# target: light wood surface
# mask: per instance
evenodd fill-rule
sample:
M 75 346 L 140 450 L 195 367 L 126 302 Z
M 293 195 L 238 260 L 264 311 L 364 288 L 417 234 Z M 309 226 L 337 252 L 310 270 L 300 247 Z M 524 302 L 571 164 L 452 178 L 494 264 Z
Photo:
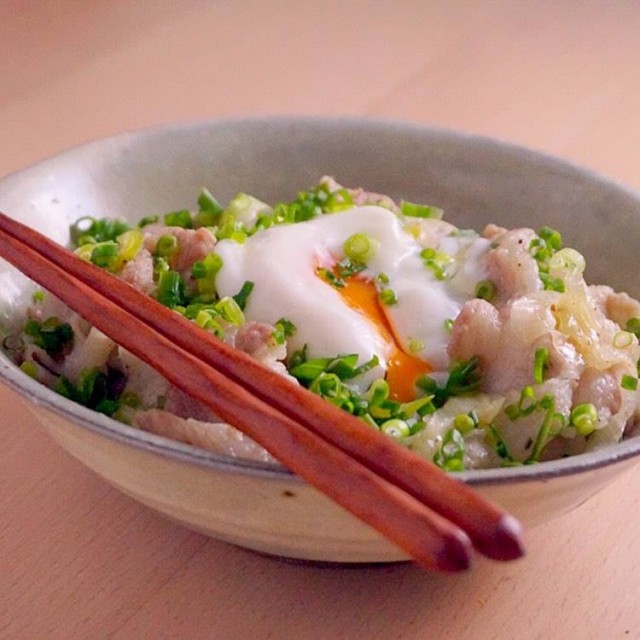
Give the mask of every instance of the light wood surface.
M 105 0 L 0 0 L 0 176 L 86 140 L 153 124 L 243 114 L 336 114 L 400 118 L 489 135 L 537 148 L 580 162 L 635 188 L 640 188 L 640 4 L 632 0 L 539 2 L 400 0 L 225 2 L 155 0 L 112 2 Z M 172 524 L 107 486 L 45 437 L 16 396 L 0 388 L 0 638 L 13 640 L 130 638 L 297 639 L 611 639 L 640 638 L 640 468 L 636 468 L 573 513 L 527 533 L 528 558 L 507 566 L 480 560 L 469 574 L 453 577 L 425 574 L 409 564 L 353 569 L 292 564 L 237 549 Z

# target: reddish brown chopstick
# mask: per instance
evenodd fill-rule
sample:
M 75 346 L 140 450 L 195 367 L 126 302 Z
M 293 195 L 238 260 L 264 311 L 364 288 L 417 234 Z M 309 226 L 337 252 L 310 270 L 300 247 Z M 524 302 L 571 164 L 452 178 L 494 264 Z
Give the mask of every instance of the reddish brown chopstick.
M 237 352 L 151 299 L 138 293 L 127 284 L 91 265 L 80 261 L 70 252 L 30 229 L 5 216 L 0 216 L 2 251 L 8 259 L 36 281 L 47 269 L 46 261 L 38 266 L 19 264 L 20 254 L 29 246 L 44 253 L 50 261 L 60 266 L 65 277 L 72 272 L 90 287 L 83 295 L 95 297 L 96 290 L 114 301 L 116 309 L 129 308 L 180 347 L 210 364 L 223 375 L 245 387 L 242 392 L 255 400 L 255 396 L 270 403 L 279 415 L 288 414 L 288 422 L 301 423 L 369 467 L 376 474 L 384 477 L 466 531 L 480 551 L 493 558 L 508 559 L 523 555 L 518 523 L 507 514 L 479 496 L 468 487 L 448 476 L 432 464 L 415 456 L 388 438 L 278 375 L 266 369 L 245 354 Z M 238 424 L 237 407 L 226 413 L 216 404 L 214 410 L 260 442 L 285 464 L 305 478 L 305 473 L 273 450 L 273 445 L 260 434 L 251 433 L 252 426 Z M 61 296 L 52 286 L 41 281 L 42 285 Z M 95 321 L 96 326 L 108 334 L 110 327 L 104 329 Z M 76 309 L 91 321 L 88 312 Z M 211 396 L 206 394 L 207 403 L 211 405 Z M 67 301 L 72 308 L 76 300 Z M 114 339 L 129 348 L 121 339 Z M 197 396 L 191 387 L 187 391 Z M 385 524 L 377 524 L 380 531 Z M 293 455 L 300 457 L 298 450 Z
M 423 566 L 435 570 L 456 571 L 469 567 L 471 546 L 464 532 L 320 437 L 296 423 L 180 348 L 116 304 L 101 296 L 70 274 L 49 262 L 41 254 L 0 230 L 0 254 L 26 274 L 56 295 L 111 338 L 153 366 L 170 381 L 213 409 L 222 418 L 235 425 L 268 449 L 272 454 L 299 475 L 386 536 Z M 87 265 L 78 259 L 80 269 Z

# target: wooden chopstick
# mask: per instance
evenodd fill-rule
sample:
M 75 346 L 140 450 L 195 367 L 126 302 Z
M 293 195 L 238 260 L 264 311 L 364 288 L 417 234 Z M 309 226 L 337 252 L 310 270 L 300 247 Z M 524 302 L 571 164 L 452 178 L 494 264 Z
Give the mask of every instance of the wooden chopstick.
M 279 415 L 286 414 L 289 423 L 300 423 L 324 440 L 329 441 L 372 470 L 374 474 L 385 478 L 467 532 L 477 549 L 486 555 L 498 559 L 518 558 L 523 553 L 519 524 L 509 515 L 427 461 L 417 457 L 385 436 L 261 365 L 247 355 L 233 349 L 120 280 L 90 264 L 84 262 L 44 236 L 0 213 L 1 253 L 33 279 L 38 280 L 49 267 L 46 260 L 37 267 L 23 259 L 17 264 L 26 247 L 43 252 L 49 261 L 62 269 L 61 276 L 68 276 L 72 273 L 88 287 L 85 292 L 91 299 L 98 292 L 110 298 L 118 312 L 126 308 L 143 318 L 146 323 L 169 338 L 170 342 L 218 370 L 223 377 L 223 386 L 234 384 L 253 400 L 260 399 Z M 291 461 L 276 453 L 269 437 L 254 433 L 256 415 L 245 426 L 238 423 L 238 406 L 223 415 L 225 409 L 216 404 L 215 411 L 262 444 L 291 469 L 312 483 L 318 485 Z M 66 302 L 73 307 L 78 297 L 77 290 Z M 40 282 L 44 286 L 63 298 L 51 285 Z M 108 335 L 111 327 L 101 328 L 97 320 L 96 325 Z M 205 394 L 206 403 L 211 406 L 211 394 Z M 388 528 L 388 524 L 378 523 L 377 529 Z M 77 311 L 92 321 L 87 311 Z M 261 416 L 266 407 L 261 406 L 256 409 Z M 186 392 L 197 395 L 190 385 Z M 177 386 L 185 387 L 165 374 Z M 121 339 L 113 338 L 128 349 Z M 155 358 L 151 365 L 159 367 Z M 243 396 L 242 403 L 250 402 Z M 458 530 L 457 540 L 462 545 Z
M 89 287 L 4 231 L 0 231 L 0 254 L 31 278 L 53 293 L 95 326 L 130 351 L 153 366 L 171 382 L 210 407 L 223 419 L 236 426 L 262 445 L 292 470 L 390 539 L 423 566 L 434 570 L 451 571 L 466 569 L 470 562 L 470 543 L 464 532 L 317 435 L 299 425 L 177 346 L 118 305 L 101 296 Z M 82 269 L 87 265 L 78 260 Z

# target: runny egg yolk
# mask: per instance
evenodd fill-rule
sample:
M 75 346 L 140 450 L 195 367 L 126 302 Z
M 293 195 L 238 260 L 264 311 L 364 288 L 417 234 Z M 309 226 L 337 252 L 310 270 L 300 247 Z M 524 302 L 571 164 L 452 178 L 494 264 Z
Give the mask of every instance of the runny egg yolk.
M 386 380 L 389 386 L 391 398 L 401 402 L 411 401 L 416 398 L 415 385 L 416 379 L 419 375 L 430 372 L 431 368 L 428 363 L 404 351 L 394 332 L 392 324 L 385 312 L 385 308 L 380 302 L 377 288 L 371 280 L 355 275 L 344 279 L 344 286 L 337 289 L 347 304 L 367 318 L 375 326 L 382 337 L 391 347 L 391 355 L 388 360 L 387 367 Z

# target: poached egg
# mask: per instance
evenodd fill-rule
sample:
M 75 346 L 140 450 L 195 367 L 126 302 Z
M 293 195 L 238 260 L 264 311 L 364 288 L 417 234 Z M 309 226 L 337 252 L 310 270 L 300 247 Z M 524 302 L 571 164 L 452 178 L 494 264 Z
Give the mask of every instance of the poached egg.
M 363 392 L 375 378 L 386 377 L 392 397 L 404 402 L 415 397 L 414 381 L 420 373 L 446 371 L 448 367 L 447 345 L 449 337 L 447 322 L 455 319 L 475 282 L 483 278 L 479 260 L 489 243 L 481 238 L 447 236 L 443 241 L 457 271 L 455 287 L 446 280 L 439 280 L 425 264 L 420 254 L 425 247 L 407 230 L 400 217 L 388 209 L 377 206 L 361 206 L 298 223 L 274 226 L 250 236 L 241 244 L 231 240 L 221 240 L 214 251 L 222 258 L 223 265 L 217 276 L 216 285 L 220 296 L 234 296 L 247 280 L 255 284 L 245 307 L 245 319 L 274 324 L 283 317 L 295 324 L 296 332 L 287 342 L 291 351 L 306 347 L 308 358 L 328 357 L 358 353 L 360 365 L 377 355 L 378 365 L 352 381 Z M 344 256 L 344 243 L 353 234 L 365 234 L 378 242 L 379 246 L 363 271 L 345 279 L 344 287 L 335 287 L 319 275 L 319 269 L 332 270 Z M 385 286 L 394 291 L 397 302 L 387 305 L 380 302 L 376 280 L 384 273 Z

